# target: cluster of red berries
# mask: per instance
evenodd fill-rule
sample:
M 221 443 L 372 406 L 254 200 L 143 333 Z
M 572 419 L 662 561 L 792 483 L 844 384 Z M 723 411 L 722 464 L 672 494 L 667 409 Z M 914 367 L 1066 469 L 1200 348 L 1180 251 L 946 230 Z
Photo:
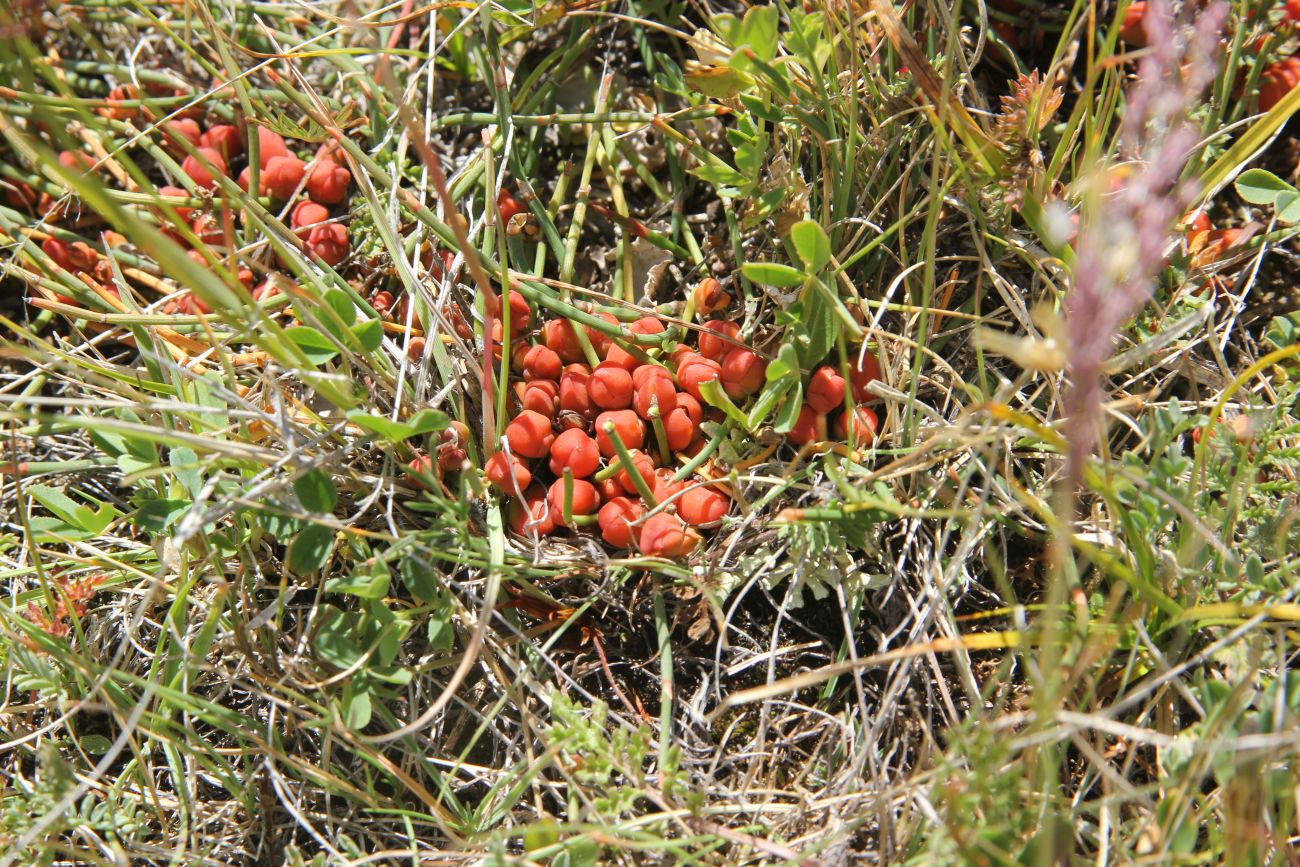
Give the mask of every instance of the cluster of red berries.
M 689 555 L 703 538 L 699 530 L 717 525 L 732 508 L 729 493 L 707 480 L 676 479 L 672 456 L 692 457 L 705 446 L 701 425 L 706 419 L 721 420 L 719 412 L 708 405 L 701 388 L 714 381 L 734 400 L 744 400 L 765 383 L 766 362 L 739 340 L 739 327 L 730 322 L 708 321 L 695 349 L 683 342 L 662 363 L 634 353 L 596 329 L 582 326 L 582 336 L 568 319 L 547 320 L 528 341 L 534 318 L 524 298 L 513 291 L 508 298 L 511 332 L 525 336 L 512 353 L 520 378 L 514 389 L 520 409 L 506 427 L 500 448 L 484 465 L 492 486 L 514 498 L 510 508 L 511 528 L 521 534 L 545 535 L 563 528 L 596 527 L 605 542 L 616 548 L 636 548 L 649 556 L 678 557 Z M 661 334 L 666 326 L 656 317 L 643 317 L 627 326 L 631 334 Z M 583 336 L 598 362 L 590 367 Z M 618 322 L 611 314 L 601 314 L 613 325 Z
M 512 530 L 531 537 L 591 527 L 612 547 L 668 558 L 688 556 L 703 539 L 702 531 L 718 525 L 731 509 L 732 497 L 715 480 L 679 478 L 674 459 L 688 460 L 706 446 L 701 423 L 724 418 L 705 398 L 711 382 L 737 403 L 758 392 L 765 383 L 767 362 L 742 341 L 738 324 L 717 319 L 705 322 L 694 347 L 683 341 L 659 359 L 631 351 L 599 330 L 559 318 L 537 324 L 531 307 L 520 293 L 512 291 L 506 299 L 512 343 L 515 409 L 497 449 L 483 466 L 489 484 L 512 499 L 508 512 Z M 799 446 L 827 439 L 828 426 L 862 444 L 874 439 L 877 416 L 863 404 L 873 399 L 866 387 L 881 374 L 876 357 L 865 353 L 847 369 L 847 380 L 830 365 L 816 369 L 809 384 L 805 405 L 789 438 Z M 423 455 L 411 463 L 412 476 L 461 469 L 468 430 L 456 423 L 444 435 L 435 460 Z M 664 322 L 645 316 L 626 326 L 633 335 L 663 334 Z M 695 297 L 707 298 L 717 282 L 709 279 Z M 491 330 L 499 337 L 503 329 L 498 305 Z M 613 326 L 619 322 L 612 314 L 600 313 Z
M 1259 80 L 1258 106 L 1260 111 L 1267 112 L 1280 102 L 1300 81 L 1300 56 L 1292 55 L 1269 64 L 1262 70 Z M 1120 29 L 1120 37 L 1129 45 L 1140 48 L 1148 45 L 1143 21 L 1149 4 L 1143 0 L 1138 0 L 1127 7 Z M 1281 4 L 1283 24 L 1293 26 L 1300 24 L 1300 0 L 1286 0 Z
M 264 127 L 257 127 L 259 192 L 281 205 L 292 202 L 302 193 L 290 212 L 290 224 L 309 254 L 334 267 L 344 260 L 351 249 L 347 227 L 332 220 L 331 208 L 345 201 L 351 181 L 350 171 L 340 164 L 338 148 L 332 142 L 321 146 L 310 163 L 292 153 L 284 137 Z M 180 117 L 160 125 L 164 143 L 180 157 L 183 139 L 196 151 L 183 157 L 181 168 L 198 187 L 209 192 L 217 189 L 216 175 L 227 175 L 247 151 L 243 131 L 233 124 L 219 123 L 204 128 L 195 117 Z M 91 275 L 114 294 L 109 266 L 90 245 L 79 241 L 68 242 L 52 235 L 41 244 L 43 252 L 68 272 Z M 176 205 L 176 215 L 185 220 L 202 246 L 226 245 L 235 218 L 228 207 L 216 214 L 204 209 Z M 8 198 L 14 206 L 39 207 L 40 200 L 29 186 L 18 182 L 7 187 Z M 241 264 L 235 272 L 257 301 L 276 292 L 274 283 L 268 280 L 254 290 L 254 272 Z M 204 302 L 189 293 L 173 301 L 165 311 L 189 314 L 212 312 Z M 82 151 L 62 151 L 58 159 L 65 168 L 82 172 L 92 169 L 96 162 Z M 160 213 L 161 232 L 184 247 L 186 240 Z M 170 197 L 189 198 L 189 193 L 179 186 L 161 186 L 158 193 Z M 238 185 L 248 192 L 253 169 L 246 165 L 238 175 Z M 207 268 L 208 259 L 198 247 L 187 250 L 190 257 Z M 108 102 L 130 98 L 122 88 L 117 88 Z M 110 109 L 114 118 L 131 109 Z M 72 299 L 60 295 L 58 300 L 71 304 Z
M 842 370 L 830 365 L 822 365 L 814 371 L 809 381 L 804 405 L 794 426 L 787 436 L 798 445 L 827 441 L 830 429 L 838 440 L 848 440 L 859 446 L 871 445 L 880 426 L 877 415 L 867 404 L 879 399 L 868 390 L 871 382 L 881 379 L 881 369 L 877 356 L 865 351 L 850 361 L 846 378 Z M 848 409 L 846 401 L 850 396 L 853 406 Z

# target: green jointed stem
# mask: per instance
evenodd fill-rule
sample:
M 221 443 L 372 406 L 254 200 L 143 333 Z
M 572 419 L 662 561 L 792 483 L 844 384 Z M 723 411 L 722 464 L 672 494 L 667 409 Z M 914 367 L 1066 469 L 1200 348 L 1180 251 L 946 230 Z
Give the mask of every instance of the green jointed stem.
M 637 468 L 630 452 L 622 440 L 613 422 L 606 422 L 603 429 L 614 446 L 620 463 L 649 508 L 653 509 L 658 506 L 658 501 Z

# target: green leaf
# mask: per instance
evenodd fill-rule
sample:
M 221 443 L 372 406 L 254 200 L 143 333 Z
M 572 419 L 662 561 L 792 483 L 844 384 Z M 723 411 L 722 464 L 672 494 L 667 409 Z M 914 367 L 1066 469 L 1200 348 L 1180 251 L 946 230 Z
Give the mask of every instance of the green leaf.
M 802 368 L 809 369 L 823 359 L 834 345 L 837 336 L 838 320 L 833 309 L 819 289 L 814 286 L 814 291 L 808 293 L 799 323 L 793 328 Z
M 752 281 L 761 285 L 771 286 L 781 288 L 790 288 L 802 285 L 806 280 L 808 275 L 788 265 L 766 262 L 753 262 L 743 264 L 742 269 L 745 276 Z
M 1280 222 L 1287 223 L 1300 222 L 1300 192 L 1288 192 L 1280 193 L 1274 203 L 1277 218 Z
M 381 561 L 375 561 L 367 565 L 363 564 L 353 575 L 330 578 L 323 589 L 327 592 L 341 593 L 367 599 L 381 599 L 388 593 L 390 578 L 386 565 Z
M 702 165 L 691 169 L 691 173 L 708 183 L 718 186 L 734 186 L 738 187 L 746 185 L 746 178 L 732 167 L 724 165 Z
M 328 560 L 334 539 L 334 532 L 331 528 L 317 524 L 310 524 L 303 528 L 297 537 L 290 543 L 287 554 L 286 563 L 292 571 L 301 574 L 313 572 L 323 567 Z
M 719 66 L 715 67 L 706 67 L 686 72 L 683 77 L 689 88 L 708 97 L 716 99 L 728 99 L 754 85 L 754 79 L 742 71 L 728 66 Z
M 446 413 L 436 409 L 423 409 L 418 412 L 406 423 L 410 431 L 408 436 L 418 436 L 426 433 L 445 430 L 449 427 L 450 419 Z
M 80 737 L 78 741 L 81 748 L 91 755 L 104 755 L 112 748 L 112 741 L 106 736 L 95 734 L 91 734 Z
M 748 45 L 761 60 L 770 62 L 776 57 L 778 45 L 779 10 L 774 6 L 753 6 L 745 14 L 740 28 L 739 41 L 735 46 Z
M 360 410 L 355 410 L 348 413 L 347 417 L 350 422 L 375 434 L 381 439 L 393 442 L 399 442 L 408 438 L 413 435 L 412 427 L 405 423 L 366 413 Z
M 43 506 L 67 524 L 74 527 L 80 528 L 78 513 L 82 506 L 60 491 L 45 485 L 32 485 L 27 487 L 27 492 Z
M 382 343 L 383 333 L 383 324 L 381 319 L 370 319 L 356 325 L 351 330 L 364 350 L 369 353 L 378 350 Z
M 779 433 L 787 433 L 792 429 L 797 421 L 803 405 L 803 396 L 802 383 L 799 384 L 789 392 L 774 422 L 774 430 Z
M 326 605 L 321 626 L 317 632 L 315 646 L 318 657 L 323 661 L 340 669 L 346 669 L 356 664 L 364 655 L 364 651 L 353 634 L 358 615 L 354 614 L 346 615 L 335 607 Z
M 134 523 L 139 529 L 147 533 L 159 534 L 167 532 L 172 526 L 193 505 L 189 499 L 155 499 L 145 503 L 135 512 Z
M 1243 172 L 1237 179 L 1234 185 L 1239 195 L 1247 202 L 1259 205 L 1272 204 L 1276 202 L 1280 194 L 1297 192 L 1295 187 L 1273 174 L 1263 169 L 1254 168 Z
M 313 469 L 295 480 L 294 489 L 300 503 L 306 511 L 327 514 L 332 512 L 337 501 L 337 491 L 334 483 L 329 475 L 318 469 Z
M 423 603 L 428 603 L 442 596 L 435 572 L 430 563 L 416 556 L 409 556 L 402 560 L 399 570 L 404 584 L 409 592 L 418 600 Z
M 343 704 L 343 722 L 349 729 L 356 730 L 362 729 L 369 724 L 372 714 L 372 706 L 370 692 L 366 689 L 359 689 L 349 694 L 345 693 Z
M 170 448 L 168 457 L 170 465 L 185 491 L 192 498 L 198 497 L 202 489 L 202 476 L 198 467 L 198 456 L 193 450 L 187 447 L 178 446 Z
M 330 360 L 339 354 L 339 349 L 328 337 L 312 327 L 302 325 L 285 329 L 285 334 L 304 354 L 312 364 L 320 364 Z
M 797 252 L 804 264 L 807 271 L 811 273 L 820 272 L 830 261 L 831 251 L 829 238 L 818 222 L 808 219 L 795 224 L 791 229 L 790 235 Z

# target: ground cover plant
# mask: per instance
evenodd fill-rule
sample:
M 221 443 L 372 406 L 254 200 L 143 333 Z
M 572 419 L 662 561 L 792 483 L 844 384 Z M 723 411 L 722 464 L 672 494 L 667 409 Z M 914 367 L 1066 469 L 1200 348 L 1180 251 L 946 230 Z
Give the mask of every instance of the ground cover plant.
M 0 567 L 1 571 L 0 864 L 1289 863 L 1296 860 L 1300 682 L 1296 681 L 1300 329 L 1296 258 L 1300 11 L 1295 2 L 821 2 L 731 5 L 702 2 L 354 4 L 11 0 L 0 6 Z

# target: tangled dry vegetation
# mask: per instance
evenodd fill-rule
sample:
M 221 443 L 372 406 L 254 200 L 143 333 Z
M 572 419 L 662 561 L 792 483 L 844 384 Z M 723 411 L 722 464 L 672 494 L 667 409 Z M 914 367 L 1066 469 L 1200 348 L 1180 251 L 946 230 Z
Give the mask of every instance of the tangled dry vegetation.
M 1291 134 L 1296 5 L 1035 2 L 711 6 L 707 2 L 362 4 L 11 0 L 0 8 L 0 281 L 4 706 L 0 708 L 0 864 L 884 863 L 1275 862 L 1295 859 L 1297 464 L 1296 143 Z

